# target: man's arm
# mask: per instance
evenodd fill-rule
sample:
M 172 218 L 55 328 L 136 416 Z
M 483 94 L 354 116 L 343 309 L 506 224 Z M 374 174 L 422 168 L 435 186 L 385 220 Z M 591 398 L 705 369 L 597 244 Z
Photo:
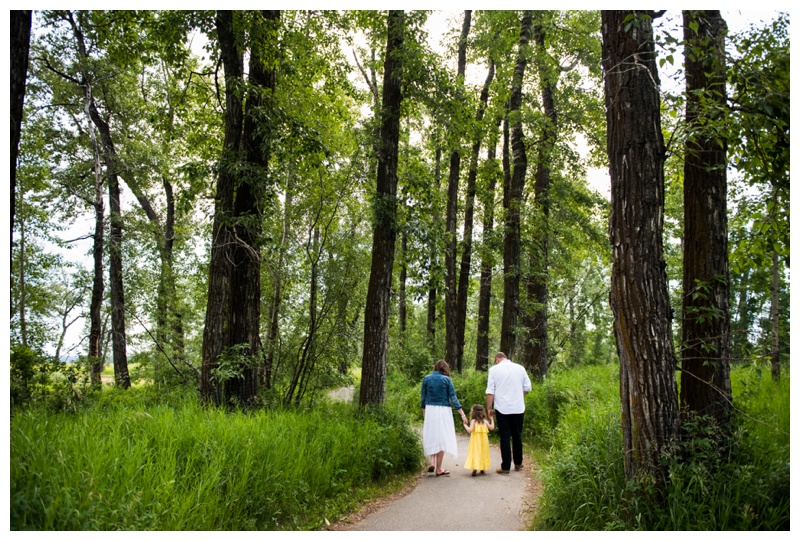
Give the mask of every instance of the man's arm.
M 486 396 L 487 412 L 490 416 L 492 415 L 492 411 L 494 395 L 492 394 L 487 393 Z

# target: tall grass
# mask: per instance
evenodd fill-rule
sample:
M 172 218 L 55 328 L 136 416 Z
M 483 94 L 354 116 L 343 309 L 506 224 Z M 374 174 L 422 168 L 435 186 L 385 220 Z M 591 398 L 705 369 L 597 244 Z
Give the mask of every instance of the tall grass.
M 382 409 L 358 411 L 353 405 L 328 403 L 305 411 L 226 412 L 201 406 L 192 396 L 159 403 L 151 403 L 145 392 L 138 401 L 133 390 L 113 400 L 104 400 L 77 415 L 30 409 L 16 412 L 11 422 L 10 447 L 11 528 L 43 530 L 203 530 L 314 529 L 350 510 L 380 482 L 419 467 L 422 453 L 418 440 L 404 416 Z
M 536 525 L 540 529 L 568 530 L 780 530 L 789 528 L 789 373 L 784 374 L 780 383 L 776 384 L 749 368 L 735 368 L 731 374 L 736 409 L 732 423 L 733 432 L 728 445 L 721 450 L 716 446 L 717 432 L 713 424 L 701 419 L 685 426 L 687 434 L 673 453 L 666 457 L 668 468 L 667 488 L 661 504 L 653 505 L 656 500 L 648 487 L 627 485 L 624 472 L 617 385 L 613 377 L 618 367 L 610 366 L 580 368 L 556 375 L 548 383 L 552 388 L 538 390 L 535 403 L 528 402 L 528 410 L 549 411 L 551 425 L 540 422 L 538 426 L 552 426 L 554 389 L 563 389 L 554 427 L 548 436 L 539 440 L 552 444 L 543 464 L 544 491 Z

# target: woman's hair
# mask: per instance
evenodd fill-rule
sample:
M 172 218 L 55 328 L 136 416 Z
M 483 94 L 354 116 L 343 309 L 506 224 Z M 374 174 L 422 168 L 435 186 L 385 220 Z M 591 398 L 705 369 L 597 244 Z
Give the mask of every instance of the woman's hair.
M 450 372 L 448 363 L 445 360 L 441 359 L 436 362 L 434 366 L 434 370 L 440 373 L 449 377 L 450 376 Z
M 471 410 L 470 418 L 478 422 L 484 422 L 486 419 L 486 414 L 485 410 L 483 406 L 478 404 L 474 404 Z

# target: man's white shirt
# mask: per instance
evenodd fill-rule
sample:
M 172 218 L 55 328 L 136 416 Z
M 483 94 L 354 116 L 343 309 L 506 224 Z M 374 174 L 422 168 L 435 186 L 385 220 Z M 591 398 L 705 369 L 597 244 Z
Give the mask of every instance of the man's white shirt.
M 526 371 L 523 366 L 512 362 L 507 358 L 489 369 L 486 393 L 494 396 L 492 408 L 504 414 L 518 414 L 525 412 L 524 392 L 528 392 L 532 389 L 530 380 Z

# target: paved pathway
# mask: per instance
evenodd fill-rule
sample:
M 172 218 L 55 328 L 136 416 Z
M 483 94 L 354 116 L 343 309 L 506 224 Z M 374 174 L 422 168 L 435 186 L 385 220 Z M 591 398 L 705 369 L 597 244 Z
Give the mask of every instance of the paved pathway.
M 523 512 L 524 502 L 529 494 L 530 472 L 530 463 L 524 463 L 522 472 L 512 471 L 508 476 L 495 473 L 501 462 L 499 446 L 491 445 L 490 453 L 492 466 L 484 475 L 471 476 L 471 471 L 462 467 L 467 453 L 469 436 L 457 432 L 458 448 L 458 459 L 445 454 L 443 467 L 451 471 L 451 475 L 437 477 L 433 474 L 423 473 L 416 480 L 416 486 L 404 496 L 388 503 L 358 522 L 342 529 L 369 531 L 403 531 L 412 530 L 435 531 L 457 531 L 520 530 L 525 526 Z

